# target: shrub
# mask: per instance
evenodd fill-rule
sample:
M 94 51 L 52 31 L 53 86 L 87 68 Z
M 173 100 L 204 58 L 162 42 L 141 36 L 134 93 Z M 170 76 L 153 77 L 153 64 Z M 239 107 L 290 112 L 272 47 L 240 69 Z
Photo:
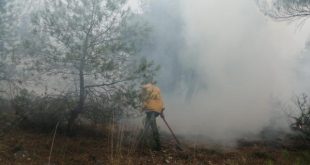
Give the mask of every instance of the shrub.
M 302 94 L 302 95 L 296 98 L 296 102 L 295 102 L 297 107 L 298 113 L 297 115 L 290 115 L 290 116 L 293 120 L 292 125 L 291 123 L 291 128 L 295 131 L 299 132 L 304 136 L 306 140 L 310 141 L 310 106 L 309 102 L 308 97 L 306 94 Z
M 58 95 L 54 96 L 50 95 L 37 95 L 36 93 L 23 89 L 19 93 L 12 101 L 13 108 L 14 108 L 16 115 L 22 118 L 21 126 L 29 127 L 29 126 L 35 129 L 45 130 L 49 130 L 55 127 L 55 125 L 59 122 L 62 124 L 66 123 L 67 121 L 68 112 L 72 109 L 73 105 L 73 101 L 68 96 Z
M 40 130 L 49 131 L 54 128 L 57 123 L 60 122 L 60 126 L 65 126 L 68 122 L 69 117 L 71 112 L 76 106 L 77 101 L 77 97 L 73 95 L 39 95 L 34 92 L 30 92 L 25 89 L 23 89 L 15 96 L 11 102 L 17 116 L 22 119 L 21 126 L 29 128 L 29 127 Z M 125 117 L 139 116 L 139 111 L 138 111 L 140 103 L 138 96 L 138 92 L 135 90 L 131 90 L 121 91 L 121 90 L 108 95 L 94 95 L 88 94 L 85 103 L 85 108 L 79 118 L 80 124 L 91 124 L 96 126 L 98 124 L 104 124 L 117 121 Z
M 89 120 L 94 124 L 102 124 L 107 123 L 112 121 L 114 122 L 119 120 L 125 117 L 127 118 L 130 117 L 135 117 L 140 115 L 139 110 L 138 110 L 140 106 L 140 101 L 138 96 L 138 92 L 135 90 L 129 90 L 125 91 L 118 91 L 113 93 L 108 96 L 104 95 L 97 96 L 91 95 L 88 96 L 88 98 L 85 103 L 85 111 L 86 112 L 82 113 L 82 117 L 87 119 Z

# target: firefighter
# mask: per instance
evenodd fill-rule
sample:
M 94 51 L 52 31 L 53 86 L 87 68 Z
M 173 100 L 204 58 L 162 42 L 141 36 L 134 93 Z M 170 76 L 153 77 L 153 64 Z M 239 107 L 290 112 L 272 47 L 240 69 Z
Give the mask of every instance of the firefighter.
M 143 137 L 145 133 L 147 133 L 150 128 L 153 136 L 153 144 L 152 149 L 159 151 L 161 149 L 160 140 L 159 134 L 156 122 L 156 118 L 160 115 L 163 117 L 164 106 L 159 87 L 156 86 L 154 82 L 150 83 L 148 83 L 142 86 L 142 92 L 143 110 L 146 114 L 146 118 L 144 126 L 144 130 L 142 135 Z

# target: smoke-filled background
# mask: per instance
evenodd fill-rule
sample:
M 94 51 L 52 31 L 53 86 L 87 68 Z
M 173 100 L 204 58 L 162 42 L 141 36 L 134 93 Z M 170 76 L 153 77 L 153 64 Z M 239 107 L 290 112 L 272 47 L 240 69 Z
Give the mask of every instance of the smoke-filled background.
M 257 134 L 265 128 L 270 127 L 283 131 L 289 131 L 289 124 L 285 111 L 286 106 L 292 103 L 292 97 L 301 93 L 309 93 L 310 75 L 310 62 L 309 21 L 299 29 L 296 23 L 289 24 L 285 22 L 275 22 L 262 13 L 254 0 L 236 0 L 232 1 L 206 0 L 150 0 L 142 3 L 137 0 L 131 0 L 130 4 L 146 21 L 151 29 L 148 39 L 142 47 L 141 55 L 154 60 L 161 68 L 158 73 L 156 79 L 163 95 L 166 109 L 165 113 L 168 121 L 178 135 L 186 135 L 190 139 L 200 137 L 204 139 L 219 142 L 229 143 L 252 134 Z M 59 81 L 49 81 L 49 86 L 63 87 Z M 167 130 L 160 119 L 158 120 L 162 130 Z
M 271 125 L 278 130 L 288 130 L 289 123 L 283 108 L 279 105 L 290 104 L 293 96 L 309 90 L 305 87 L 309 84 L 307 61 L 309 55 L 306 42 L 309 35 L 307 23 L 302 30 L 291 24 L 275 22 L 263 15 L 256 5 L 255 1 L 243 0 L 228 1 L 208 0 L 189 0 L 175 1 L 155 0 L 150 2 L 146 11 L 146 18 L 153 29 L 149 42 L 145 46 L 142 53 L 151 58 L 161 66 L 157 79 L 165 101 L 167 119 L 178 134 L 198 136 L 202 136 L 218 142 L 232 142 L 249 134 L 257 134 L 266 127 Z M 161 121 L 161 128 L 166 129 Z
M 75 161 L 84 164 L 297 164 L 310 164 L 310 4 L 310 0 L 127 0 L 0 0 L 0 160 L 1 164 L 23 164 L 27 162 L 37 164 L 70 164 Z M 145 98 L 142 85 L 154 80 L 160 88 L 165 108 L 163 120 L 161 115 L 156 118 L 157 125 L 143 110 Z

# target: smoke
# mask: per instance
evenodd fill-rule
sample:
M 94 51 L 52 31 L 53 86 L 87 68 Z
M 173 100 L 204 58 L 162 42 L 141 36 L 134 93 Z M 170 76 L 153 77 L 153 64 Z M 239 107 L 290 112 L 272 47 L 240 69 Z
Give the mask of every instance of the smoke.
M 152 59 L 161 66 L 157 79 L 163 95 L 166 109 L 165 113 L 168 121 L 177 134 L 190 138 L 203 137 L 206 141 L 210 140 L 227 144 L 251 134 L 257 134 L 272 123 L 275 128 L 282 130 L 288 130 L 288 124 L 277 102 L 290 102 L 293 95 L 297 93 L 309 91 L 310 79 L 305 77 L 310 75 L 309 69 L 310 58 L 305 58 L 309 52 L 310 48 L 304 49 L 310 30 L 296 30 L 295 26 L 284 23 L 274 22 L 262 14 L 256 6 L 255 1 L 243 0 L 226 1 L 212 0 L 150 0 L 146 10 L 142 12 L 134 0 L 130 0 L 131 6 L 138 13 L 142 13 L 152 29 L 149 39 L 142 48 L 141 54 Z M 164 123 L 159 120 L 160 129 L 167 131 Z M 57 84 L 60 82 L 53 82 L 49 86 L 66 86 Z M 305 24 L 303 29 L 309 29 L 309 24 Z
M 288 124 L 284 116 L 275 105 L 275 101 L 289 101 L 293 94 L 299 90 L 300 80 L 296 78 L 296 70 L 299 66 L 298 56 L 304 48 L 308 31 L 296 31 L 296 28 L 285 23 L 274 22 L 261 14 L 254 1 L 242 0 L 228 1 L 206 0 L 185 0 L 174 2 L 161 0 L 151 1 L 146 17 L 153 28 L 152 42 L 153 46 L 145 48 L 143 52 L 153 59 L 162 66 L 158 76 L 158 81 L 161 88 L 165 102 L 167 119 L 178 134 L 202 136 L 218 142 L 231 142 L 248 134 L 256 134 L 272 122 L 277 129 L 288 130 Z M 160 122 L 161 128 L 165 129 L 164 124 Z

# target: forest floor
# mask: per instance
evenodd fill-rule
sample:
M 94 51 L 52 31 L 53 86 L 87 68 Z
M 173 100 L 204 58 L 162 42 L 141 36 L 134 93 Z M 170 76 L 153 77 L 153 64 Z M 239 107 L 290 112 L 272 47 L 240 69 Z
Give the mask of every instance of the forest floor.
M 136 147 L 136 136 L 137 132 L 133 132 L 122 130 L 116 125 L 111 126 L 99 127 L 95 129 L 90 129 L 86 127 L 81 127 L 75 136 L 71 137 L 67 136 L 63 130 L 59 129 L 57 133 L 53 130 L 43 133 L 32 129 L 28 129 L 17 127 L 11 129 L 0 136 L 0 164 L 7 165 L 49 165 L 97 165 L 130 164 L 135 165 L 152 164 L 156 165 L 169 164 L 175 164 L 180 165 L 184 164 L 203 165 L 233 165 L 242 164 L 246 165 L 253 164 L 269 164 L 290 165 L 294 164 L 299 165 L 305 165 L 310 164 L 310 148 L 300 148 L 277 145 L 271 145 L 263 141 L 243 141 L 233 148 L 218 148 L 214 147 L 210 148 L 203 146 L 190 144 L 186 142 L 185 150 L 180 151 L 175 148 L 175 144 L 172 138 L 169 134 L 161 134 L 162 147 L 162 151 L 153 151 L 148 147 Z

